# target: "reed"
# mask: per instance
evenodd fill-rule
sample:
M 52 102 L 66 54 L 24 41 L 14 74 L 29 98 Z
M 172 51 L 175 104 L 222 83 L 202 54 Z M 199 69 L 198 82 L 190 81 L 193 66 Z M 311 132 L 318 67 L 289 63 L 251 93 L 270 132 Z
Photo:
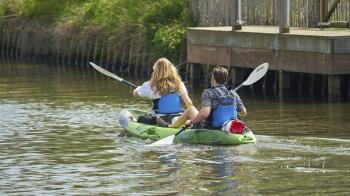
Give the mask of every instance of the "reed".
M 53 54 L 60 56 L 69 61 L 73 61 L 71 58 L 79 55 L 77 51 L 78 44 L 85 45 L 93 45 L 93 51 L 105 53 L 93 54 L 92 58 L 101 57 L 110 57 L 104 60 L 113 61 L 102 46 L 118 47 L 126 42 L 128 47 L 127 51 L 132 51 L 141 52 L 141 54 L 126 54 L 129 56 L 142 56 L 143 51 L 147 51 L 157 56 L 166 56 L 178 63 L 182 41 L 186 35 L 186 27 L 193 25 L 191 17 L 188 10 L 188 0 L 115 0 L 115 1 L 103 0 L 0 0 L 0 23 L 6 23 L 10 22 L 15 23 L 14 28 L 22 27 L 27 31 L 19 33 L 18 37 L 23 38 L 27 36 L 28 40 L 22 40 L 21 44 L 24 48 L 19 51 L 25 51 L 34 46 L 24 46 L 30 43 L 30 39 L 38 40 L 39 35 L 47 35 L 51 37 L 50 50 Z M 46 46 L 49 44 L 40 42 L 34 43 L 41 48 L 40 43 Z M 132 48 L 139 48 L 139 50 L 129 50 Z M 16 30 L 8 29 L 9 33 Z M 99 42 L 95 43 L 98 37 Z M 121 58 L 114 61 L 121 61 Z M 129 45 L 132 40 L 133 45 Z M 88 54 L 79 54 L 85 56 Z M 63 51 L 63 54 L 58 54 Z

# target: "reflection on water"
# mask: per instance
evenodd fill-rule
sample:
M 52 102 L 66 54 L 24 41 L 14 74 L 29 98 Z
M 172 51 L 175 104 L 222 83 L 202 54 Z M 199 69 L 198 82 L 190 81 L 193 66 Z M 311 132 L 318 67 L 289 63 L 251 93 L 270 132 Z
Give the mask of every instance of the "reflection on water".
M 127 194 L 188 194 L 192 195 L 221 193 L 229 195 L 236 194 L 287 194 L 291 195 L 302 194 L 334 194 L 347 195 L 350 191 L 350 167 L 348 163 L 350 159 L 350 103 L 327 104 L 321 101 L 301 101 L 293 99 L 276 102 L 274 97 L 256 95 L 253 99 L 250 90 L 240 92 L 250 115 L 243 120 L 257 135 L 258 144 L 225 147 L 200 145 L 178 145 L 159 148 L 145 147 L 150 141 L 125 136 L 118 123 L 117 116 L 120 109 L 129 108 L 144 110 L 150 107 L 150 102 L 142 99 L 130 98 L 130 89 L 90 69 L 78 67 L 56 66 L 8 63 L 0 63 L 0 194 L 50 194 L 98 194 L 109 193 L 118 195 Z M 190 91 L 196 105 L 199 105 L 201 88 Z M 137 85 L 143 80 L 133 80 Z

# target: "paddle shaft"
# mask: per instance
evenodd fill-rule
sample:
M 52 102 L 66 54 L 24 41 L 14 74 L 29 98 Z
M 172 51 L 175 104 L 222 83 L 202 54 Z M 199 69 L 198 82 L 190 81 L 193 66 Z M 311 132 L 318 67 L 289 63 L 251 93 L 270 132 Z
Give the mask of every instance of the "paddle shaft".
M 129 86 L 129 87 L 136 88 L 137 88 L 137 85 L 134 84 L 126 80 L 121 78 L 113 73 L 110 72 L 106 70 L 92 62 L 90 62 L 91 67 L 92 66 L 98 71 L 103 74 L 113 78 Z M 177 67 L 183 64 L 187 63 L 187 61 L 185 61 L 175 66 Z
M 122 80 L 121 82 L 129 86 L 129 87 L 136 88 L 138 87 L 134 84 L 130 83 L 130 82 L 123 79 Z
M 185 130 L 190 126 L 188 125 L 186 125 L 182 127 L 175 135 L 176 136 Z
M 233 90 L 233 91 L 237 91 L 238 90 L 244 86 L 242 83 L 241 85 L 240 85 Z
M 176 68 L 180 68 L 178 67 L 184 64 L 188 62 L 186 61 L 184 61 L 182 62 L 177 65 L 175 65 Z

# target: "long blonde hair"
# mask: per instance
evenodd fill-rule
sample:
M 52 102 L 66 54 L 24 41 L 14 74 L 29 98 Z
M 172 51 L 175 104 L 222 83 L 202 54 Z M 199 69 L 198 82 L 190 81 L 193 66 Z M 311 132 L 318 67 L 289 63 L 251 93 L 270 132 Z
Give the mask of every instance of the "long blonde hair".
M 151 88 L 157 92 L 161 95 L 163 95 L 171 93 L 175 91 L 180 93 L 181 78 L 178 73 L 177 70 L 168 59 L 164 58 L 159 58 L 155 63 L 153 67 L 153 71 L 152 76 L 150 81 L 151 83 Z

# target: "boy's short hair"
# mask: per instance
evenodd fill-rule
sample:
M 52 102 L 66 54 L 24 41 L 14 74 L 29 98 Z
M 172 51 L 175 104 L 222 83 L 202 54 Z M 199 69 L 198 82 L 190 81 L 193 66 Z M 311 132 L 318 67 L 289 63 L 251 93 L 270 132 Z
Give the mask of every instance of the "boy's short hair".
M 212 75 L 217 83 L 221 84 L 225 84 L 227 83 L 228 73 L 227 69 L 223 67 L 215 67 L 212 73 Z

